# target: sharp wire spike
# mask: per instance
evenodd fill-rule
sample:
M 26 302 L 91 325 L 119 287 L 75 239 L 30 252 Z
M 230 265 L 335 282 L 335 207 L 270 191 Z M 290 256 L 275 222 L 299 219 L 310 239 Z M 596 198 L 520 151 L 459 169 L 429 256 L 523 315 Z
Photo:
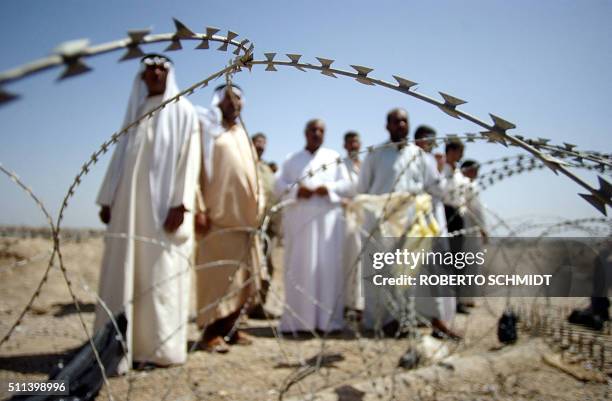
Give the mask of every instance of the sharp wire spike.
M 142 42 L 144 38 L 145 37 L 151 32 L 151 28 L 147 28 L 145 29 L 139 29 L 129 30 L 128 32 L 128 36 L 130 39 L 132 44 L 138 44 Z
M 187 26 L 177 19 L 173 17 L 173 21 L 175 25 L 176 31 L 176 32 L 175 36 L 179 38 L 189 38 L 195 36 L 195 33 L 188 28 Z
M 126 51 L 123 55 L 119 60 L 120 61 L 124 61 L 136 58 L 141 58 L 145 56 L 145 54 L 140 47 L 141 46 L 135 45 L 129 45 Z
M 461 105 L 467 103 L 467 102 L 463 100 L 447 94 L 442 92 L 438 92 L 443 98 L 445 101 L 445 105 L 448 107 L 454 108 L 459 105 Z
M 58 79 L 58 80 L 62 80 L 68 78 L 85 73 L 91 71 L 91 68 L 88 66 L 81 60 L 78 58 L 68 62 L 66 67 Z
M 238 34 L 232 31 L 228 30 L 227 39 L 228 42 L 230 42 L 234 39 L 239 36 Z
M 303 55 L 297 54 L 286 54 L 286 56 L 290 59 L 293 64 L 297 64 L 302 56 Z
M 226 41 L 224 42 L 219 46 L 217 50 L 220 51 L 227 51 L 229 42 Z
M 203 39 L 201 43 L 195 48 L 197 49 L 209 49 L 209 40 L 207 39 Z
M 502 144 L 507 147 L 508 145 L 506 141 L 506 137 L 505 134 L 495 131 L 485 131 L 480 133 L 490 142 L 498 142 Z
M 321 63 L 321 67 L 324 69 L 329 69 L 334 61 L 334 60 L 317 57 L 316 57 L 319 62 Z
M 179 39 L 173 39 L 170 44 L 166 47 L 164 51 L 175 51 L 183 49 Z
M 357 65 L 350 65 L 353 69 L 357 71 L 358 75 L 365 77 L 366 76 L 374 69 L 366 67 Z
M 206 30 L 206 35 L 208 39 L 212 38 L 215 34 L 219 32 L 220 30 L 219 28 L 211 27 L 207 27 Z
M 4 90 L 5 89 L 0 88 L 0 104 L 4 104 L 17 99 L 19 96 L 17 95 Z
M 516 128 L 516 125 L 497 116 L 492 114 L 489 114 L 492 119 L 494 123 L 494 127 L 495 127 L 504 131 Z
M 580 196 L 588 202 L 593 206 L 600 212 L 605 216 L 607 216 L 607 213 L 605 203 L 596 196 L 589 194 L 585 194 L 579 193 L 578 195 Z
M 407 79 L 394 75 L 393 76 L 393 77 L 398 83 L 399 88 L 403 89 L 408 90 L 412 87 L 417 85 L 417 83 Z

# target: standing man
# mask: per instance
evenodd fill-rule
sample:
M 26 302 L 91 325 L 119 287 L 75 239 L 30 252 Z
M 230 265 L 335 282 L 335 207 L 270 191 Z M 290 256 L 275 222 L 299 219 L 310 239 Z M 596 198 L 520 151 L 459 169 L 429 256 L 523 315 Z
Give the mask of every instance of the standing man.
M 446 181 L 446 188 L 444 200 L 444 205 L 448 232 L 454 234 L 449 240 L 449 248 L 452 253 L 462 252 L 464 247 L 464 235 L 456 232 L 465 228 L 464 219 L 466 199 L 465 193 L 470 181 L 462 174 L 458 164 L 463 157 L 464 151 L 464 145 L 460 139 L 449 139 L 446 144 L 445 149 L 445 162 L 442 173 Z M 469 314 L 468 306 L 472 303 L 463 301 L 459 295 L 456 305 L 456 313 Z M 456 270 L 454 274 L 463 274 L 461 270 Z
M 256 319 L 266 319 L 274 316 L 264 310 L 268 292 L 271 285 L 274 268 L 272 261 L 272 243 L 277 233 L 280 220 L 279 212 L 270 216 L 270 220 L 266 231 L 267 239 L 263 245 L 263 253 L 265 257 L 267 272 L 266 278 L 262 282 L 260 297 L 255 306 L 249 311 L 249 317 Z M 274 173 L 268 164 L 262 159 L 267 143 L 266 135 L 260 132 L 253 135 L 251 139 L 257 153 L 257 169 L 260 182 L 262 186 L 265 197 L 265 215 L 269 214 L 271 209 L 276 203 L 276 198 L 274 194 L 275 178 Z
M 353 183 L 356 187 L 359 175 L 361 164 L 359 157 L 359 153 L 361 146 L 361 142 L 359 133 L 355 131 L 348 131 L 344 136 L 344 148 L 347 152 L 347 157 L 345 161 L 346 166 L 349 173 L 351 183 Z
M 187 326 L 190 286 L 190 260 L 193 244 L 193 213 L 200 161 L 200 139 L 197 115 L 188 100 L 182 98 L 169 103 L 150 118 L 146 118 L 119 139 L 97 199 L 101 220 L 108 225 L 99 286 L 100 298 L 114 315 L 124 310 L 128 321 L 127 338 L 127 354 L 120 364 L 119 374 L 132 367 L 132 362 L 165 366 L 184 363 L 187 357 Z M 164 55 L 150 54 L 141 59 L 140 70 L 135 79 L 124 122 L 124 127 L 178 93 L 172 62 Z M 95 329 L 100 329 L 109 319 L 103 308 L 97 307 Z
M 358 188 L 359 193 L 378 195 L 396 193 L 422 194 L 434 186 L 428 165 L 426 153 L 419 147 L 406 141 L 409 130 L 409 124 L 408 113 L 403 109 L 397 108 L 388 112 L 386 128 L 389 134 L 389 141 L 368 154 L 363 163 L 360 174 Z M 364 287 L 365 302 L 364 319 L 365 326 L 370 328 L 391 327 L 398 316 L 392 316 L 384 301 L 387 297 L 367 283 Z M 452 337 L 458 336 L 448 328 L 442 319 L 446 316 L 447 307 L 442 297 L 417 297 L 415 306 L 417 311 L 431 320 L 435 328 Z M 400 291 L 391 295 L 398 304 L 402 307 L 408 293 Z M 367 233 L 374 231 L 375 235 L 381 236 L 373 222 L 366 221 L 364 229 Z M 409 205 L 405 206 L 405 214 L 409 214 Z
M 364 305 L 361 282 L 362 271 L 360 258 L 361 250 L 361 237 L 360 228 L 355 220 L 349 217 L 345 210 L 345 231 L 344 254 L 345 298 L 345 313 L 349 320 L 359 321 Z M 359 153 L 361 146 L 360 136 L 358 132 L 354 131 L 348 131 L 344 136 L 344 148 L 347 153 L 344 163 L 348 171 L 350 182 L 350 191 L 353 196 L 356 194 L 357 186 L 361 164 L 359 157 Z M 350 202 L 350 199 L 345 199 L 346 203 Z
M 445 211 L 442 199 L 444 195 L 445 183 L 444 177 L 440 173 L 438 166 L 439 162 L 432 153 L 435 144 L 436 132 L 433 128 L 425 125 L 421 125 L 416 130 L 414 134 L 415 144 L 425 152 L 424 156 L 426 164 L 426 176 L 425 191 L 432 196 L 432 207 L 435 218 L 440 230 L 440 235 L 444 237 L 447 233 Z
M 197 325 L 203 331 L 201 345 L 207 351 L 223 353 L 229 351 L 228 344 L 251 344 L 251 339 L 237 328 L 238 317 L 254 304 L 259 286 L 260 249 L 256 233 L 264 203 L 257 177 L 257 154 L 239 119 L 244 98 L 241 89 L 235 85 L 222 85 L 215 89 L 211 109 L 198 108 L 202 128 L 203 150 L 203 165 L 200 177 L 201 200 L 196 218 L 196 229 L 199 234 L 197 254 Z
M 310 331 L 316 329 L 326 332 L 343 329 L 343 292 L 344 282 L 341 250 L 344 242 L 344 230 L 342 219 L 341 197 L 347 195 L 350 187 L 348 174 L 344 165 L 339 163 L 340 155 L 335 151 L 322 147 L 325 131 L 325 123 L 319 119 L 313 119 L 308 122 L 305 129 L 306 145 L 304 149 L 289 156 L 282 166 L 276 186 L 276 194 L 295 201 L 284 209 L 283 218 L 283 230 L 285 241 L 285 307 L 280 324 L 280 330 L 284 332 Z

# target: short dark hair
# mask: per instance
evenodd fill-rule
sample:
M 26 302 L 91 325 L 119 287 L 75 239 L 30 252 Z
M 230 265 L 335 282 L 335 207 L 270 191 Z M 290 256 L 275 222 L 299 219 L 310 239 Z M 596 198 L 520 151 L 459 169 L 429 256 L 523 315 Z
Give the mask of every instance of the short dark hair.
M 409 117 L 408 113 L 405 109 L 401 108 L 398 107 L 391 110 L 387 113 L 387 118 L 386 116 L 387 121 L 387 125 L 390 121 L 391 115 L 392 115 L 398 112 L 405 112 L 407 117 L 407 121 L 409 122 Z
M 432 127 L 425 125 L 420 125 L 416 130 L 414 134 L 415 141 L 416 140 L 421 139 L 427 137 L 436 136 L 436 132 Z
M 446 153 L 447 153 L 452 150 L 462 150 L 464 149 L 464 145 L 462 141 L 458 138 L 451 138 L 446 141 L 445 152 Z
M 354 138 L 359 138 L 360 134 L 356 131 L 349 131 L 345 133 L 344 138 L 344 142 L 346 143 L 349 139 Z
M 478 169 L 480 166 L 480 164 L 476 161 L 472 159 L 466 159 L 461 165 L 461 169 L 466 169 L 473 168 Z
M 214 90 L 214 92 L 219 91 L 217 90 L 228 88 L 226 87 L 230 86 L 239 90 L 242 92 L 243 92 L 242 88 L 237 85 L 233 83 L 232 83 L 228 85 L 228 83 L 217 86 Z
M 265 134 L 261 132 L 259 132 L 252 135 L 251 140 L 254 141 L 259 138 L 264 138 L 262 139 L 267 140 L 267 138 Z

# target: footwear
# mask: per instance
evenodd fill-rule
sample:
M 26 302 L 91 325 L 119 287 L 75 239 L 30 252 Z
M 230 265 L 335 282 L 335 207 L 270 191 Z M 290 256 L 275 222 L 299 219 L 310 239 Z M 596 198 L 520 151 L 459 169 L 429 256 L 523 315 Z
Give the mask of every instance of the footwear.
M 589 308 L 583 310 L 577 309 L 573 310 L 568 319 L 570 323 L 582 325 L 590 328 L 597 331 L 602 331 L 604 324 L 604 320 L 601 315 L 596 314 Z
M 208 352 L 214 353 L 218 353 L 223 354 L 229 352 L 229 346 L 221 336 L 216 336 L 206 341 L 204 340 L 201 341 L 201 349 Z
M 266 311 L 263 306 L 259 305 L 258 305 L 254 308 L 248 313 L 248 317 L 252 319 L 261 320 L 263 320 L 278 319 L 279 317 L 270 312 Z
M 470 312 L 467 307 L 467 306 L 462 303 L 457 303 L 456 308 L 456 313 L 469 315 L 470 313 Z
M 233 345 L 250 345 L 254 342 L 252 337 L 241 330 L 237 330 L 230 339 L 229 343 Z

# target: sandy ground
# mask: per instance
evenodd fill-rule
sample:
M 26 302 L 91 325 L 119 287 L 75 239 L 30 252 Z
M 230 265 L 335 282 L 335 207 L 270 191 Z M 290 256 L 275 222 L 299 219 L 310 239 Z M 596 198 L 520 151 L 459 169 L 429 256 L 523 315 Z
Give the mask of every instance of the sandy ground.
M 609 384 L 580 381 L 543 362 L 542 356 L 554 351 L 540 338 L 534 338 L 523 332 L 516 345 L 500 348 L 496 338 L 497 320 L 504 306 L 504 300 L 479 300 L 479 304 L 469 316 L 458 316 L 455 327 L 465 333 L 465 341 L 434 343 L 435 350 L 447 350 L 450 356 L 442 361 L 424 363 L 420 368 L 408 371 L 396 367 L 399 358 L 409 345 L 406 339 L 383 339 L 357 335 L 349 330 L 340 335 L 324 339 L 314 337 L 279 338 L 275 330 L 277 321 L 245 320 L 242 325 L 256 338 L 252 346 L 233 346 L 229 354 L 221 355 L 197 351 L 191 353 L 187 364 L 180 367 L 133 372 L 127 376 L 110 378 L 110 388 L 104 389 L 97 399 L 106 401 L 109 390 L 115 399 L 154 400 L 277 400 L 282 391 L 285 399 L 350 400 L 388 399 L 405 400 L 594 400 L 612 399 Z M 86 340 L 82 323 L 91 329 L 95 299 L 91 291 L 96 289 L 102 249 L 102 238 L 90 238 L 66 243 L 62 248 L 63 258 L 82 312 L 79 318 L 59 268 L 54 265 L 40 295 L 8 341 L 0 347 L 0 381 L 31 378 L 44 379 L 51 368 Z M 51 242 L 45 239 L 0 238 L 0 335 L 5 335 L 33 294 L 48 264 Z M 304 368 L 304 361 L 321 353 L 329 356 L 318 369 Z M 268 306 L 277 313 L 283 300 L 271 295 Z M 281 274 L 277 274 L 272 291 L 280 297 L 282 293 Z M 190 327 L 190 342 L 197 341 L 198 333 L 193 323 Z M 275 264 L 280 267 L 281 249 L 274 253 Z M 15 264 L 33 257 L 30 263 Z M 3 387 L 0 398 L 8 397 Z M 427 337 L 429 331 L 424 328 L 421 333 Z M 605 341 L 612 341 L 607 334 Z

